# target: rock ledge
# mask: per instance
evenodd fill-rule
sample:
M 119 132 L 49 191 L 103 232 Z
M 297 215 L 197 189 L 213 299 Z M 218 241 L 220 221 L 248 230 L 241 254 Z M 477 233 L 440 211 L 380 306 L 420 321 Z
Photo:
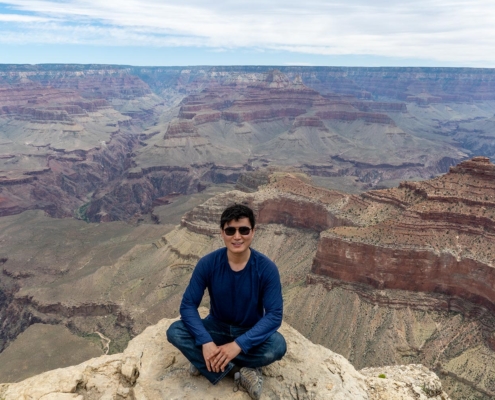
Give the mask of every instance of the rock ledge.
M 0 384 L 0 400 L 38 399 L 43 400 L 91 400 L 138 399 L 143 400 L 166 399 L 249 399 L 248 394 L 241 391 L 233 393 L 233 380 L 226 378 L 214 387 L 204 377 L 191 377 L 188 372 L 188 361 L 166 340 L 166 330 L 174 320 L 164 318 L 157 325 L 151 326 L 131 341 L 123 353 L 95 358 L 76 366 L 49 371 L 18 383 Z M 440 381 L 436 375 L 421 365 L 414 365 L 364 369 L 360 373 L 343 357 L 321 346 L 312 343 L 291 327 L 284 323 L 280 331 L 287 338 L 288 352 L 282 360 L 263 369 L 265 381 L 262 399 L 283 399 L 384 400 L 388 399 L 405 400 L 420 399 L 449 400 L 448 396 L 442 390 Z M 378 378 L 383 373 L 387 378 Z

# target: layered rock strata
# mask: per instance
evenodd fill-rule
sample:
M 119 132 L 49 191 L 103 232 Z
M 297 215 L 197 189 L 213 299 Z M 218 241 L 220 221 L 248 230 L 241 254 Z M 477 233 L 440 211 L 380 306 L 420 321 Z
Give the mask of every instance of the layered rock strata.
M 71 198 L 71 205 L 82 206 L 87 202 L 95 203 L 75 213 L 91 221 L 126 219 L 136 221 L 152 211 L 153 201 L 178 190 L 182 193 L 191 193 L 209 183 L 235 182 L 241 173 L 269 166 L 298 166 L 308 173 L 330 178 L 355 176 L 360 190 L 379 186 L 382 182 L 413 177 L 427 178 L 442 172 L 466 157 L 466 153 L 445 143 L 444 132 L 437 138 L 421 130 L 427 130 L 411 96 L 421 98 L 436 91 L 417 81 L 430 80 L 440 82 L 444 78 L 432 72 L 426 79 L 422 70 L 390 70 L 391 76 L 411 83 L 404 89 L 408 96 L 386 98 L 372 87 L 377 82 L 384 86 L 382 70 L 368 71 L 348 69 L 260 68 L 127 68 L 115 66 L 3 66 L 0 71 L 0 131 L 6 131 L 6 140 L 0 139 L 0 164 L 3 186 L 29 185 L 38 179 L 29 174 L 47 170 L 47 156 L 63 157 L 65 161 L 81 162 L 85 155 L 73 153 L 81 150 L 85 152 L 106 145 L 113 136 L 123 132 L 139 135 L 129 152 L 129 164 L 113 183 L 101 178 L 77 200 Z M 183 182 L 174 189 L 170 183 L 171 176 L 164 168 L 189 168 L 179 179 Z M 486 148 L 484 139 L 463 139 L 469 149 Z M 40 206 L 29 201 L 29 206 L 4 206 L 3 214 Z M 92 170 L 92 177 L 97 181 L 101 171 Z M 119 197 L 130 190 L 135 196 Z M 437 121 L 436 110 L 429 118 Z M 473 76 L 488 74 L 477 71 Z
M 134 135 L 140 125 L 154 120 L 153 110 L 159 106 L 159 100 L 144 82 L 124 71 L 111 73 L 107 76 L 99 71 L 88 71 L 84 72 L 60 70 L 34 71 L 23 73 L 0 73 L 0 215 L 9 215 L 29 209 L 43 209 L 53 216 L 64 217 L 73 216 L 77 208 L 87 203 L 88 198 L 98 187 L 123 175 L 131 165 L 130 155 L 138 142 L 138 137 Z M 142 113 L 148 114 L 148 121 L 142 121 Z
M 495 302 L 493 266 L 494 244 L 492 234 L 495 215 L 495 189 L 492 178 L 495 168 L 486 157 L 475 157 L 456 166 L 447 174 L 429 181 L 401 183 L 398 188 L 367 192 L 361 196 L 351 195 L 315 187 L 297 178 L 296 174 L 271 174 L 270 183 L 260 191 L 249 195 L 233 192 L 215 198 L 185 215 L 181 224 L 194 232 L 215 235 L 218 228 L 209 221 L 218 221 L 223 205 L 236 202 L 249 204 L 256 210 L 258 221 L 263 224 L 274 223 L 301 229 L 312 229 L 322 232 L 312 269 L 314 273 L 345 281 L 366 283 L 381 289 L 400 289 L 447 294 L 460 297 L 495 311 Z
M 363 196 L 367 210 L 375 204 L 386 204 L 392 206 L 388 216 L 373 217 L 367 226 L 338 228 L 322 233 L 312 272 L 347 281 L 362 282 L 372 285 L 379 289 L 403 289 L 427 292 L 436 292 L 461 297 L 495 311 L 494 241 L 493 236 L 495 204 L 493 200 L 495 193 L 492 176 L 495 172 L 495 166 L 485 157 L 477 157 L 451 168 L 448 174 L 432 180 L 420 182 L 404 182 L 396 189 L 369 192 Z

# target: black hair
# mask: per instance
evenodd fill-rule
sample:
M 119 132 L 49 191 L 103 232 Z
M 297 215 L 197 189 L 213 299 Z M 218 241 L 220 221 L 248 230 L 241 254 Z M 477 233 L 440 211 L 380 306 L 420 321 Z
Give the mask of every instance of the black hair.
M 252 230 L 255 226 L 255 219 L 254 214 L 252 209 L 244 205 L 240 204 L 235 204 L 226 208 L 221 215 L 220 224 L 221 229 L 223 229 L 226 223 L 234 220 L 237 221 L 243 218 L 248 218 L 250 222 Z

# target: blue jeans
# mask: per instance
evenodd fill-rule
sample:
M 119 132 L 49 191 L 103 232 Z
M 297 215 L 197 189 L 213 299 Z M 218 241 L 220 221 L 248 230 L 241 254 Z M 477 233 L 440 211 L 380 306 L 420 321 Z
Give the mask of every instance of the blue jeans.
M 255 368 L 268 365 L 282 358 L 286 351 L 286 343 L 284 338 L 280 333 L 276 332 L 269 337 L 266 341 L 250 349 L 248 355 L 242 352 L 228 364 L 223 372 L 218 372 L 208 371 L 205 362 L 202 351 L 202 346 L 197 346 L 194 339 L 182 321 L 179 320 L 173 323 L 167 331 L 167 337 L 168 341 L 180 350 L 183 354 L 200 372 L 204 376 L 213 384 L 218 383 L 234 366 Z M 214 343 L 218 346 L 230 343 L 250 329 L 230 325 L 220 322 L 208 315 L 206 318 L 202 320 L 204 326 L 211 336 Z

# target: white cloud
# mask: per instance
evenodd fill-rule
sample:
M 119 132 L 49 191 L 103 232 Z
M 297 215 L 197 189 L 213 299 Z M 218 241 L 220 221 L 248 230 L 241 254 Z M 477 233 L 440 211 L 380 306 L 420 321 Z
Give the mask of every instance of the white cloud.
M 23 22 L 21 23 L 38 22 L 47 21 L 50 19 L 33 16 L 24 15 L 12 14 L 0 14 L 0 22 Z
M 495 41 L 495 9 L 491 0 L 419 0 L 383 1 L 353 0 L 343 1 L 309 0 L 305 2 L 291 0 L 249 1 L 220 0 L 213 2 L 186 0 L 179 2 L 155 0 L 106 0 L 75 0 L 61 1 L 39 0 L 6 0 L 11 10 L 30 15 L 0 14 L 0 21 L 17 24 L 18 32 L 14 32 L 11 27 L 0 29 L 5 36 L 0 41 L 14 40 L 18 43 L 78 43 L 118 45 L 175 46 L 201 46 L 215 48 L 255 48 L 330 55 L 361 54 L 394 57 L 419 58 L 466 63 L 484 61 L 495 66 L 495 53 L 492 46 Z M 48 23 L 42 21 L 50 19 L 58 22 Z

